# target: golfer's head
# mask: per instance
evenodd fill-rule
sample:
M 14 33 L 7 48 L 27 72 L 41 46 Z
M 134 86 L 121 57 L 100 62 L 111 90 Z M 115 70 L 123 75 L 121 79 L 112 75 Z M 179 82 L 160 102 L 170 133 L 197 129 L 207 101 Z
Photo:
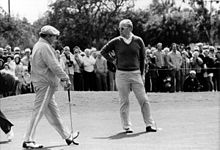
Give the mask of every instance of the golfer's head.
M 60 33 L 55 27 L 48 25 L 46 25 L 42 27 L 40 33 L 39 32 L 40 37 L 44 38 L 45 39 L 50 43 L 54 43 L 52 42 L 56 41 L 57 37 L 61 34 Z
M 120 21 L 119 26 L 119 31 L 121 36 L 126 37 L 129 35 L 130 35 L 131 31 L 132 33 L 133 28 L 133 24 L 132 24 L 131 20 L 127 19 L 122 19 L 124 20 Z

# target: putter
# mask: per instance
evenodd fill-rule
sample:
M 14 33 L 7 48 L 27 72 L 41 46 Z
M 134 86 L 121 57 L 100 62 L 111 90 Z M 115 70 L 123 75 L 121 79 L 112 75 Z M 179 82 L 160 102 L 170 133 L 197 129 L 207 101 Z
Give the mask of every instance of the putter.
M 72 135 L 75 134 L 74 138 L 73 136 L 73 144 L 78 145 L 79 145 L 79 143 L 74 141 L 74 139 L 76 139 L 79 135 L 79 131 L 78 131 L 74 133 L 73 134 L 73 128 L 72 117 L 71 104 L 70 93 L 70 89 L 68 89 L 68 94 L 69 108 L 70 117 L 71 127 L 71 133 Z

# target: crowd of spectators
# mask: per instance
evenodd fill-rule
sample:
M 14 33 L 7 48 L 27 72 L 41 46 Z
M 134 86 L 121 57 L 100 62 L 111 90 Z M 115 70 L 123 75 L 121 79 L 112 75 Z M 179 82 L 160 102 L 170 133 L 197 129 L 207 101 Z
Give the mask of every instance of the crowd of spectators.
M 24 49 L 26 50 L 22 50 L 18 47 L 14 47 L 13 51 L 11 47 L 12 46 L 7 45 L 5 48 L 1 48 L 0 46 L 0 65 L 1 77 L 6 76 L 3 74 L 7 74 L 14 78 L 17 83 L 14 91 L 5 91 L 0 93 L 2 95 L 5 97 L 6 96 L 15 95 L 33 92 L 33 90 L 30 77 L 30 59 L 31 49 L 29 48 Z M 14 82 L 11 80 L 11 82 L 7 82 L 7 81 L 4 83 L 0 82 L 9 88 L 12 85 L 7 85 Z M 10 79 L 13 79 L 8 76 L 7 79 L 8 77 Z M 1 88 L 5 88 L 7 87 L 3 87 Z M 9 83 L 8 84 L 4 84 L 7 83 Z
M 186 92 L 207 91 L 220 91 L 220 47 L 209 46 L 202 43 L 198 43 L 193 46 L 178 45 L 174 43 L 169 47 L 163 48 L 163 43 L 159 43 L 154 47 L 148 46 L 146 47 L 145 62 L 145 72 L 144 79 L 146 92 L 178 92 L 182 91 Z M 62 50 L 56 50 L 55 52 L 58 60 L 63 69 L 69 76 L 72 83 L 71 90 L 78 91 L 112 91 L 117 90 L 115 83 L 115 65 L 112 63 L 107 61 L 99 52 L 96 48 L 86 49 L 82 51 L 79 46 L 75 46 L 72 51 L 69 46 L 65 46 Z M 1 73 L 11 74 L 18 82 L 16 85 L 16 91 L 13 93 L 3 93 L 3 96 L 15 95 L 20 94 L 34 92 L 31 82 L 30 75 L 31 65 L 30 67 L 31 55 L 31 49 L 27 48 L 23 50 L 18 47 L 11 48 L 8 44 L 5 48 L 0 48 L 0 67 Z M 66 90 L 61 87 L 60 85 L 59 90 Z
M 195 44 L 192 46 L 176 45 L 178 44 L 173 43 L 170 48 L 166 47 L 162 49 L 162 43 L 158 43 L 155 47 L 148 47 L 146 50 L 146 56 L 145 83 L 146 91 L 155 92 L 178 92 L 183 91 L 187 92 L 206 91 L 220 91 L 220 47 L 216 47 L 199 43 Z
M 65 72 L 68 74 L 71 80 L 72 84 L 71 90 L 78 91 L 111 91 L 116 90 L 115 85 L 114 76 L 114 72 L 111 68 L 113 66 L 107 65 L 108 63 L 106 59 L 98 52 L 96 48 L 87 49 L 89 48 L 87 48 L 83 51 L 77 46 L 74 47 L 72 53 L 71 51 L 69 47 L 70 46 L 65 46 L 62 51 L 56 50 L 58 59 Z

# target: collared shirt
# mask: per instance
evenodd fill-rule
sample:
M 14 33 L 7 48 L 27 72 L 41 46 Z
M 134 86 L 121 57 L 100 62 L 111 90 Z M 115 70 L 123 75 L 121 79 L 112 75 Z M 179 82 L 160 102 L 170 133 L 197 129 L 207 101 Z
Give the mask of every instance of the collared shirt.
M 90 72 L 94 71 L 95 60 L 93 56 L 88 56 L 90 57 L 84 56 L 82 60 L 83 60 L 84 70 L 88 72 Z
M 126 37 L 120 36 L 124 41 L 126 44 L 130 44 L 132 40 L 132 37 L 135 35 L 132 33 L 130 33 L 130 37 L 128 39 L 124 38 Z
M 95 65 L 96 67 L 96 72 L 105 73 L 107 73 L 107 63 L 106 59 L 102 57 L 100 58 L 98 58 L 97 56 Z
M 182 62 L 182 57 L 179 51 L 173 52 L 175 51 L 172 51 L 168 53 L 168 63 L 170 67 L 171 68 L 180 69 Z
M 31 78 L 32 82 L 36 85 L 45 85 L 58 86 L 58 78 L 62 79 L 66 79 L 70 78 L 68 76 L 63 70 L 59 64 L 55 54 L 56 53 L 52 46 L 45 40 L 42 38 L 40 38 L 38 42 L 34 45 L 33 52 L 31 56 L 31 67 L 32 65 L 31 74 Z
M 165 56 L 163 52 L 158 50 L 155 52 L 154 51 L 154 56 L 156 56 L 156 58 L 155 62 L 157 67 L 161 68 L 161 67 L 165 66 Z

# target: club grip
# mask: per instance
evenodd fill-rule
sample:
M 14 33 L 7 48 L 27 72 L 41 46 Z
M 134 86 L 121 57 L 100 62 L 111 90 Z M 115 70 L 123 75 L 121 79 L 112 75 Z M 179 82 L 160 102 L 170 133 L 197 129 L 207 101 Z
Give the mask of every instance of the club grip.
M 68 89 L 68 99 L 70 103 L 70 89 Z

